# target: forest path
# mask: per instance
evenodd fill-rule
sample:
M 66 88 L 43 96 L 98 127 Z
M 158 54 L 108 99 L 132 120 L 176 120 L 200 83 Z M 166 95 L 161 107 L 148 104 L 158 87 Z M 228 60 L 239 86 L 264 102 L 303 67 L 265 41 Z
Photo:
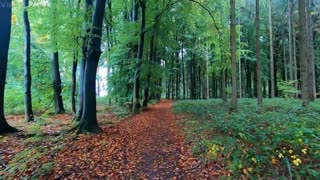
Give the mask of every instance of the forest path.
M 145 111 L 119 123 L 115 127 L 103 126 L 103 132 L 98 135 L 81 135 L 75 140 L 68 143 L 60 152 L 57 158 L 57 162 L 54 174 L 51 175 L 55 178 L 67 178 L 74 179 L 101 178 L 150 179 L 205 179 L 220 174 L 214 171 L 220 169 L 213 165 L 206 165 L 202 164 L 200 159 L 197 159 L 191 156 L 190 147 L 184 143 L 184 135 L 179 126 L 176 118 L 171 109 L 172 105 L 171 101 L 164 100 L 159 103 L 151 106 Z

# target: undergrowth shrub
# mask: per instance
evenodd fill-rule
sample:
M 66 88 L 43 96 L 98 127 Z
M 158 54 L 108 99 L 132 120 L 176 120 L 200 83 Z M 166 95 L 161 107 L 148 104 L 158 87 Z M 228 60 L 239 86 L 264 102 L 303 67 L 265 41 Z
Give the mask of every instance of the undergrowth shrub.
M 255 99 L 241 99 L 237 111 L 229 111 L 230 104 L 217 100 L 213 100 L 179 101 L 174 104 L 174 112 L 181 114 L 187 113 L 189 114 L 183 124 L 185 128 L 187 140 L 193 143 L 193 153 L 202 157 L 208 161 L 216 160 L 221 161 L 231 172 L 233 177 L 238 178 L 248 177 L 255 178 L 290 178 L 299 179 L 304 178 L 315 179 L 320 177 L 320 147 L 319 143 L 320 137 L 320 107 L 319 102 L 312 104 L 307 108 L 303 108 L 298 100 L 286 100 L 281 99 L 265 100 L 262 107 L 258 106 Z

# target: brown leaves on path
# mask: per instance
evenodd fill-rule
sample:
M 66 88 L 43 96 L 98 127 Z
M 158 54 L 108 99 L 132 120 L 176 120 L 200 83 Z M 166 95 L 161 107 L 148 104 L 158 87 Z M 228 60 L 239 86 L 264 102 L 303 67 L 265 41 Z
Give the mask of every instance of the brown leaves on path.
M 71 179 L 103 179 L 108 178 L 125 179 L 187 179 L 206 179 L 218 176 L 221 171 L 216 168 L 211 168 L 215 165 L 206 165 L 202 164 L 200 159 L 192 157 L 190 151 L 190 147 L 184 143 L 184 135 L 177 124 L 177 120 L 171 111 L 172 101 L 161 101 L 159 104 L 151 106 L 149 109 L 141 113 L 121 122 L 115 126 L 102 126 L 103 131 L 98 135 L 79 135 L 75 140 L 70 140 L 58 154 L 56 161 L 56 166 L 54 172 L 47 178 L 58 179 L 62 178 Z

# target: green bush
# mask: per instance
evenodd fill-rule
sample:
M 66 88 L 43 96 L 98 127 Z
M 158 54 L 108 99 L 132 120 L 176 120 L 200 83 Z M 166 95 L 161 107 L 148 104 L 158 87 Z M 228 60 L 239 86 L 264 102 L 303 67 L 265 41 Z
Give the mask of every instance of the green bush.
M 285 178 L 292 177 L 296 179 L 302 178 L 307 178 L 314 179 L 320 176 L 320 148 L 319 141 L 320 137 L 319 108 L 319 101 L 307 108 L 303 108 L 298 100 L 290 100 L 284 101 L 283 99 L 265 100 L 262 107 L 258 106 L 255 99 L 240 99 L 238 110 L 233 112 L 229 111 L 230 105 L 219 100 L 197 101 L 179 101 L 175 103 L 174 108 L 175 112 L 180 113 L 185 113 L 187 112 L 192 114 L 184 124 L 186 131 L 187 139 L 192 142 L 196 142 L 193 148 L 194 153 L 204 157 L 207 160 L 221 160 L 231 171 L 234 177 L 246 176 L 256 178 L 267 178 L 265 177 L 277 178 L 281 177 Z
M 289 81 L 281 81 L 278 83 L 278 87 L 281 95 L 283 96 L 281 97 L 288 98 L 293 98 L 295 95 L 300 93 L 300 92 L 296 87 L 295 89 L 294 84 L 297 82 L 293 80 Z

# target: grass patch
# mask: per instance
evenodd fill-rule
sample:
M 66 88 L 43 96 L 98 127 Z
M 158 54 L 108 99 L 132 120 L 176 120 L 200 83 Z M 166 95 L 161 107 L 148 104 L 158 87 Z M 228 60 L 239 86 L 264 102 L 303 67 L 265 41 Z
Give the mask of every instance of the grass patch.
M 306 178 L 315 179 L 320 177 L 320 147 L 319 143 L 320 137 L 320 102 L 318 101 L 305 108 L 301 107 L 301 102 L 298 100 L 270 99 L 265 99 L 262 107 L 258 107 L 256 99 L 240 99 L 238 110 L 234 111 L 230 111 L 230 104 L 217 100 L 195 100 L 177 101 L 174 105 L 174 111 L 181 115 L 188 113 L 182 122 L 184 128 L 186 133 L 186 139 L 193 143 L 193 153 L 203 157 L 206 161 L 218 160 L 222 161 L 227 168 L 232 172 L 233 177 L 237 178 L 246 177 L 260 178 L 264 177 L 279 178 L 292 178 L 297 179 Z

